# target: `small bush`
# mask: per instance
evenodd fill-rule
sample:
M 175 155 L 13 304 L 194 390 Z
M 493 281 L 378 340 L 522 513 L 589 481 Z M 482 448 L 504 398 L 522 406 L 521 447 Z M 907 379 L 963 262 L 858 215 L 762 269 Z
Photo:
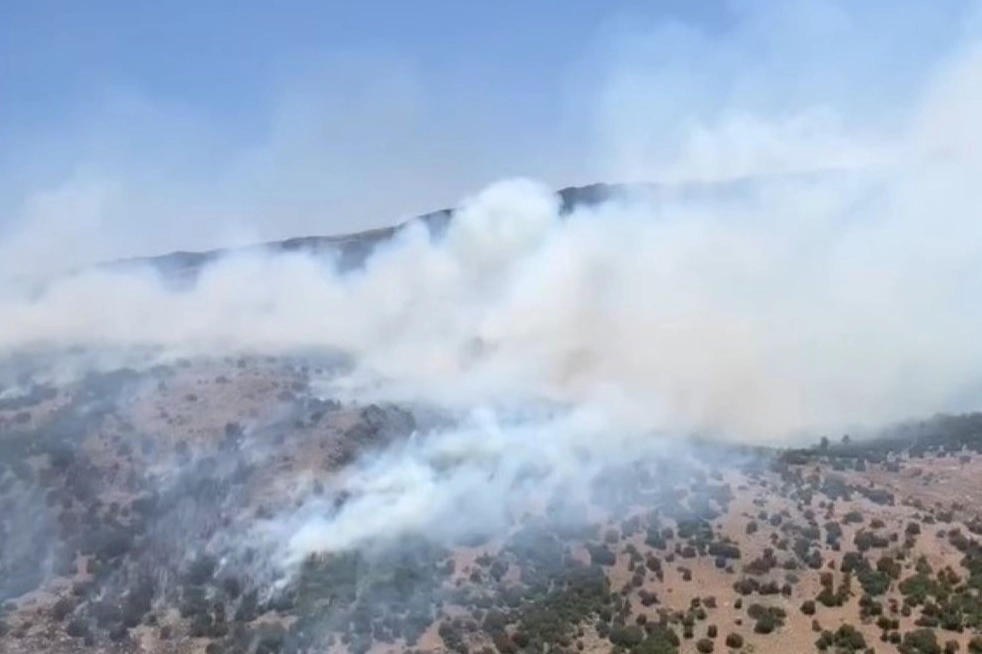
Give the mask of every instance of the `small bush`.
M 704 638 L 697 641 L 696 646 L 697 651 L 702 654 L 710 654 L 714 651 L 715 647 L 714 642 L 708 638 Z

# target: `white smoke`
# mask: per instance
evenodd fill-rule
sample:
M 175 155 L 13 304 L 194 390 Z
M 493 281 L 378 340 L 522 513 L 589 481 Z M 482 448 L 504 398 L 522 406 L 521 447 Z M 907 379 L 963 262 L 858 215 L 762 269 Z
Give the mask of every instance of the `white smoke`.
M 462 202 L 444 236 L 434 240 L 422 225 L 410 226 L 373 255 L 361 270 L 341 274 L 328 262 L 301 255 L 234 254 L 206 269 L 193 290 L 173 290 L 151 273 L 92 271 L 54 283 L 36 298 L 8 288 L 0 301 L 0 352 L 45 345 L 152 349 L 169 355 L 326 350 L 350 354 L 356 368 L 330 388 L 361 398 L 416 402 L 467 412 L 477 406 L 511 410 L 543 402 L 567 407 L 572 414 L 515 428 L 467 427 L 394 449 L 360 467 L 350 482 L 363 493 L 336 515 L 303 523 L 288 541 L 293 553 L 341 548 L 413 525 L 431 523 L 481 495 L 496 500 L 473 511 L 483 519 L 506 510 L 526 464 L 542 463 L 550 469 L 539 488 L 553 489 L 612 456 L 610 434 L 647 448 L 651 433 L 706 433 L 753 442 L 794 442 L 803 435 L 877 424 L 938 411 L 978 408 L 982 377 L 982 220 L 977 179 L 982 179 L 982 132 L 976 119 L 982 110 L 982 62 L 971 46 L 926 78 L 908 107 L 891 109 L 891 130 L 863 130 L 834 107 L 806 104 L 797 111 L 699 111 L 687 120 L 656 127 L 678 132 L 653 166 L 641 165 L 662 139 L 645 137 L 627 151 L 643 117 L 616 124 L 615 155 L 631 172 L 678 180 L 751 177 L 729 193 L 634 190 L 601 205 L 560 215 L 559 201 L 545 185 L 524 179 L 496 183 Z M 638 77 L 632 75 L 605 100 L 628 105 Z M 758 177 L 759 173 L 801 172 L 832 167 L 839 172 L 799 177 Z M 447 472 L 440 463 L 448 457 L 461 463 Z
M 982 353 L 973 336 L 982 323 L 970 299 L 978 292 L 982 234 L 968 207 L 974 188 L 966 167 L 973 161 L 949 158 L 940 163 L 899 168 L 858 181 L 817 179 L 772 182 L 730 199 L 634 198 L 561 217 L 551 190 L 525 181 L 496 184 L 463 204 L 444 239 L 431 241 L 422 227 L 410 229 L 369 260 L 363 271 L 340 275 L 328 263 L 297 255 L 231 257 L 206 271 L 192 292 L 171 291 L 153 276 L 93 271 L 56 284 L 38 299 L 6 301 L 0 346 L 9 351 L 44 343 L 146 347 L 184 354 L 311 349 L 340 350 L 359 363 L 348 390 L 376 393 L 384 399 L 420 401 L 455 406 L 524 399 L 603 404 L 627 426 L 720 432 L 745 438 L 793 437 L 801 432 L 871 424 L 949 408 L 978 380 Z

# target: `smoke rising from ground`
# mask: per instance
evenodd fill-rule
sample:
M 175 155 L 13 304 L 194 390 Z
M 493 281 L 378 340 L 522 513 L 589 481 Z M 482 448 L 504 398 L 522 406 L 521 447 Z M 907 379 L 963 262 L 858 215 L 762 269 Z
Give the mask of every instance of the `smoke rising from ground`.
M 599 402 L 627 425 L 694 431 L 710 431 L 752 438 L 783 438 L 805 430 L 841 429 L 950 408 L 978 381 L 977 311 L 971 307 L 982 240 L 967 204 L 972 193 L 971 160 L 951 159 L 843 180 L 837 177 L 754 184 L 730 198 L 627 198 L 561 218 L 552 191 L 530 182 L 506 182 L 492 187 L 464 203 L 443 239 L 431 240 L 423 226 L 407 230 L 368 261 L 363 271 L 343 274 L 306 256 L 234 256 L 206 270 L 192 292 L 171 291 L 152 274 L 91 272 L 54 284 L 35 300 L 7 299 L 0 343 L 8 352 L 38 344 L 158 348 L 180 354 L 321 349 L 349 353 L 358 364 L 348 391 L 454 406 L 536 399 L 576 404 Z
M 413 403 L 469 414 L 477 407 L 505 417 L 539 404 L 561 406 L 569 413 L 502 429 L 493 423 L 438 432 L 364 462 L 349 481 L 361 493 L 331 517 L 285 520 L 296 528 L 286 539 L 289 557 L 347 547 L 457 513 L 463 502 L 484 521 L 528 500 L 520 481 L 532 478 L 536 491 L 556 491 L 572 479 L 591 478 L 622 451 L 610 439 L 621 439 L 627 452 L 664 447 L 650 434 L 707 434 L 751 442 L 791 442 L 821 433 L 880 425 L 914 415 L 976 407 L 982 380 L 982 308 L 982 230 L 977 183 L 982 171 L 982 129 L 975 119 L 982 108 L 982 57 L 969 46 L 924 78 L 909 105 L 891 110 L 891 129 L 872 130 L 875 107 L 858 122 L 809 95 L 797 111 L 722 107 L 691 121 L 656 126 L 675 131 L 668 160 L 641 166 L 663 141 L 659 135 L 613 157 L 637 174 L 655 171 L 662 179 L 750 178 L 728 192 L 630 189 L 603 205 L 562 214 L 550 187 L 524 179 L 498 182 L 462 201 L 446 233 L 435 238 L 421 225 L 410 226 L 376 252 L 359 271 L 340 273 L 330 262 L 303 255 L 236 254 L 207 267 L 192 290 L 174 290 L 153 272 L 91 271 L 53 282 L 37 296 L 9 287 L 0 299 L 0 350 L 6 353 L 47 346 L 147 350 L 165 358 L 202 354 L 316 351 L 345 353 L 355 364 L 349 373 L 323 380 L 325 395 Z M 835 171 L 799 177 L 758 176 L 763 173 L 829 169 Z M 604 99 L 622 107 L 634 86 L 628 83 Z M 613 127 L 627 144 L 641 116 Z

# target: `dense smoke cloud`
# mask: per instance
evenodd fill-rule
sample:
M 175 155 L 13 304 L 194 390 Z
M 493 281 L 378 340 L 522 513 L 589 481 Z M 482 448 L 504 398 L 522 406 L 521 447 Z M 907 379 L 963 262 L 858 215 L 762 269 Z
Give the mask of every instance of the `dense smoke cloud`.
M 350 354 L 359 365 L 348 391 L 459 406 L 537 398 L 576 404 L 598 402 L 633 426 L 716 431 L 747 437 L 783 437 L 804 430 L 841 428 L 948 408 L 977 379 L 979 354 L 974 335 L 980 319 L 968 300 L 977 290 L 978 228 L 965 213 L 972 190 L 969 159 L 948 159 L 842 181 L 839 177 L 764 183 L 728 198 L 629 198 L 561 218 L 550 190 L 528 182 L 499 183 L 464 203 L 443 239 L 433 241 L 422 227 L 407 230 L 368 261 L 363 271 L 341 275 L 325 263 L 302 256 L 234 256 L 207 269 L 192 292 L 172 292 L 151 274 L 87 273 L 55 284 L 36 300 L 8 300 L 1 342 L 7 351 L 42 343 L 154 347 L 181 354 L 323 348 Z
M 507 510 L 530 463 L 547 466 L 534 488 L 553 492 L 569 479 L 596 476 L 595 465 L 615 459 L 609 433 L 648 450 L 652 432 L 674 436 L 700 433 L 755 442 L 789 442 L 833 430 L 870 427 L 909 416 L 974 407 L 982 378 L 982 308 L 982 236 L 977 183 L 982 171 L 982 133 L 975 118 L 982 109 L 982 59 L 967 46 L 892 100 L 910 102 L 891 109 L 890 129 L 870 129 L 876 109 L 866 108 L 865 121 L 845 120 L 843 111 L 810 93 L 792 110 L 739 105 L 729 113 L 725 98 L 703 99 L 713 112 L 657 128 L 679 132 L 669 145 L 657 134 L 626 154 L 617 148 L 644 127 L 640 115 L 616 126 L 615 158 L 636 175 L 688 180 L 750 176 L 737 186 L 689 192 L 677 187 L 635 187 L 599 206 L 561 215 L 558 198 L 543 184 L 522 179 L 496 183 L 462 201 L 445 234 L 435 238 L 423 225 L 411 225 L 373 254 L 360 271 L 339 272 L 330 261 L 294 254 L 234 253 L 206 269 L 192 289 L 173 289 L 151 271 L 91 271 L 53 282 L 35 296 L 8 287 L 1 302 L 0 347 L 4 353 L 54 345 L 148 351 L 162 357 L 249 352 L 338 351 L 355 363 L 350 373 L 322 380 L 324 395 L 415 403 L 467 414 L 479 407 L 507 417 L 538 404 L 563 407 L 570 412 L 502 429 L 493 423 L 444 432 L 388 451 L 353 471 L 350 483 L 362 493 L 332 517 L 286 520 L 298 528 L 286 540 L 291 556 L 321 549 L 339 549 L 453 513 L 466 498 L 493 497 L 494 505 L 473 510 L 483 521 Z M 621 77 L 604 100 L 622 107 L 633 96 Z M 661 145 L 672 157 L 649 168 L 636 163 Z M 759 174 L 826 170 L 817 175 L 767 177 Z M 460 464 L 447 473 L 441 463 L 448 458 Z M 608 127 L 625 115 L 607 114 Z

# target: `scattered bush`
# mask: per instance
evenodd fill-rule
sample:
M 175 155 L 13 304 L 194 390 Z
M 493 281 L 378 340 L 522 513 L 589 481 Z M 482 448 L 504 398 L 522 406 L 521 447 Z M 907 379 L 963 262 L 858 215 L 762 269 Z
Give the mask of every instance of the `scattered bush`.
M 696 646 L 697 651 L 702 654 L 710 654 L 715 650 L 715 645 L 713 641 L 707 638 L 704 638 L 697 641 Z

